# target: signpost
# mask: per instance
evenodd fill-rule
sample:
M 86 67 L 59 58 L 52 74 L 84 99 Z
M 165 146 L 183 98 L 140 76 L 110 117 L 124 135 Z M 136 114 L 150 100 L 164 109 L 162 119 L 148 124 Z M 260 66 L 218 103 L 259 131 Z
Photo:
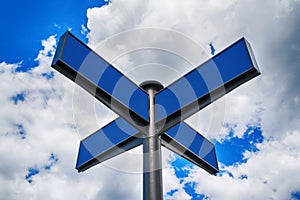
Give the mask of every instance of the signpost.
M 215 56 L 183 76 L 170 85 L 166 87 L 155 81 L 146 81 L 139 86 L 134 83 L 113 66 L 75 37 L 70 32 L 66 32 L 60 39 L 53 62 L 51 66 L 79 85 L 112 110 L 117 113 L 120 117 L 81 141 L 77 161 L 76 168 L 80 173 L 95 165 L 140 145 L 143 145 L 143 199 L 163 199 L 162 182 L 161 145 L 178 154 L 212 174 L 216 174 L 219 170 L 214 145 L 199 133 L 182 121 L 240 85 L 260 74 L 250 46 L 245 37 L 239 40 Z

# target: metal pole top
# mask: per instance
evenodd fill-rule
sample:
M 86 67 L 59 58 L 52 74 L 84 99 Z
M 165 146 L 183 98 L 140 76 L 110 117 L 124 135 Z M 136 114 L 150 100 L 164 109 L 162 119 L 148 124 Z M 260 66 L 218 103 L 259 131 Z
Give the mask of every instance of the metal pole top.
M 163 89 L 164 88 L 162 84 L 160 82 L 153 80 L 147 80 L 149 81 L 145 81 L 140 84 L 140 88 L 141 86 L 144 90 L 148 91 L 150 89 L 156 90 L 154 91 L 157 92 Z

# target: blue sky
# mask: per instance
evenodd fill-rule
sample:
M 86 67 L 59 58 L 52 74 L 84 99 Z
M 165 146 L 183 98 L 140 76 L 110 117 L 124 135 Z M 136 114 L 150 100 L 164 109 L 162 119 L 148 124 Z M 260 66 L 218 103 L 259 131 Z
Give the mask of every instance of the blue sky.
M 193 64 L 203 61 L 201 54 L 206 58 L 217 53 L 241 37 L 245 37 L 250 41 L 262 75 L 239 88 L 187 120 L 188 124 L 215 143 L 219 162 L 220 172 L 217 176 L 212 176 L 196 166 L 163 148 L 164 199 L 240 199 L 241 195 L 247 199 L 300 199 L 300 181 L 298 174 L 300 163 L 300 147 L 298 143 L 300 139 L 300 95 L 299 84 L 300 42 L 299 38 L 300 30 L 299 1 L 293 0 L 282 1 L 276 0 L 262 2 L 258 0 L 238 2 L 232 0 L 203 2 L 195 0 L 173 3 L 162 0 L 145 1 L 135 0 L 131 1 L 117 0 L 109 3 L 94 0 L 83 2 L 67 0 L 43 2 L 39 1 L 23 2 L 6 1 L 1 3 L 0 64 L 0 103 L 1 107 L 0 120 L 0 195 L 9 199 L 59 199 L 63 197 L 69 199 L 140 199 L 142 193 L 141 158 L 141 148 L 135 149 L 80 174 L 74 168 L 80 139 L 98 129 L 116 117 L 100 103 L 78 88 L 74 88 L 74 84 L 49 67 L 60 35 L 69 30 L 107 59 L 115 63 L 121 71 L 138 83 L 146 77 L 154 77 L 163 82 L 166 78 L 170 82 L 190 70 L 192 66 L 183 67 L 180 63 L 154 51 L 131 51 L 137 47 L 144 47 L 147 42 L 129 38 L 123 43 L 113 36 L 121 32 L 139 28 L 156 28 L 176 31 L 198 45 L 187 47 L 181 39 L 173 46 L 163 37 L 158 40 L 160 44 L 173 50 L 172 56 L 179 52 Z M 195 46 L 199 47 L 199 54 L 188 55 Z M 150 60 L 162 65 L 149 67 Z M 270 12 L 265 12 L 266 6 Z
M 54 1 L 47 1 L 43 2 L 39 1 L 32 1 L 28 2 L 20 1 L 12 1 L 2 2 L 0 8 L 1 18 L 0 25 L 6 30 L 1 32 L 1 48 L 0 53 L 1 57 L 1 61 L 12 63 L 23 61 L 25 66 L 29 66 L 36 65 L 35 58 L 41 48 L 41 41 L 51 35 L 62 35 L 67 29 L 71 29 L 78 37 L 85 41 L 87 41 L 84 35 L 80 34 L 81 30 L 81 25 L 87 22 L 86 12 L 87 8 L 103 5 L 106 2 L 102 1 L 90 0 L 82 2 L 70 0 L 64 1 Z

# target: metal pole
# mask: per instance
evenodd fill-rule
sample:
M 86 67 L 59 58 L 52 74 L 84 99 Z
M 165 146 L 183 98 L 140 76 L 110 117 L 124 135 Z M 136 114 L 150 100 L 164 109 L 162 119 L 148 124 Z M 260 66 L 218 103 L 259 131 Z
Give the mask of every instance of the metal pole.
M 159 84 L 153 82 L 146 84 L 144 88 L 148 91 L 149 97 L 149 127 L 146 135 L 143 140 L 143 200 L 158 200 L 163 199 L 162 171 L 161 148 L 161 144 L 160 137 L 156 130 L 155 123 L 156 114 L 155 101 L 155 94 L 160 87 L 163 87 Z

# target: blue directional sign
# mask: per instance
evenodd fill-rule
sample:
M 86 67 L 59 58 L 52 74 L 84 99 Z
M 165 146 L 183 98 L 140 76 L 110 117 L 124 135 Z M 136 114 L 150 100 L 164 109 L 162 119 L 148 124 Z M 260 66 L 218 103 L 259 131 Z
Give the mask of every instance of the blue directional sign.
M 148 120 L 148 97 L 147 93 L 121 73 L 109 63 L 74 36 L 70 32 L 66 32 L 60 39 L 53 61 L 52 66 L 54 68 L 75 82 L 93 95 L 104 104 L 135 126 L 135 122 L 133 120 L 139 121 L 140 125 L 146 125 Z M 127 116 L 129 112 L 131 116 Z M 138 102 L 143 102 L 142 104 Z
M 215 175 L 219 171 L 218 166 L 215 147 L 213 143 L 208 140 L 199 133 L 183 122 L 181 122 L 167 131 L 163 134 L 161 136 L 162 141 L 162 145 L 174 152 L 180 155 L 193 163 L 201 167 L 210 173 Z
M 93 166 L 140 145 L 143 143 L 141 135 L 138 130 L 133 127 L 121 118 L 119 118 L 94 133 L 80 142 L 80 144 L 76 168 L 80 172 L 84 171 Z M 178 154 L 197 165 L 203 167 L 212 174 L 218 173 L 218 167 L 216 154 L 214 145 L 200 134 L 194 130 L 185 123 L 183 121 L 161 135 L 163 145 L 168 149 Z
M 165 110 L 157 110 L 156 121 L 161 121 L 165 123 L 164 126 L 163 131 L 185 119 L 209 104 L 218 98 L 229 92 L 243 83 L 260 74 L 250 46 L 246 39 L 244 37 L 198 67 L 185 75 L 161 91 L 156 96 L 156 104 L 160 105 Z
M 77 161 L 76 168 L 80 173 L 95 165 L 143 143 L 148 132 L 153 129 L 158 130 L 157 135 L 162 145 L 204 169 L 211 174 L 215 174 L 219 171 L 215 147 L 211 142 L 182 121 L 240 85 L 260 74 L 250 46 L 244 37 L 201 65 L 191 71 L 167 87 L 163 88 L 155 94 L 154 101 L 150 101 L 150 94 L 127 78 L 110 64 L 71 34 L 68 32 L 61 37 L 52 66 L 78 84 L 119 115 L 120 117 L 81 141 Z M 149 113 L 150 108 L 156 108 L 156 116 Z M 153 102 L 160 106 L 158 110 Z
M 118 118 L 101 129 L 81 141 L 80 144 L 76 168 L 79 172 L 84 171 L 89 168 L 97 164 L 115 156 L 131 149 L 142 144 L 143 142 L 138 130 L 136 129 L 121 118 Z

